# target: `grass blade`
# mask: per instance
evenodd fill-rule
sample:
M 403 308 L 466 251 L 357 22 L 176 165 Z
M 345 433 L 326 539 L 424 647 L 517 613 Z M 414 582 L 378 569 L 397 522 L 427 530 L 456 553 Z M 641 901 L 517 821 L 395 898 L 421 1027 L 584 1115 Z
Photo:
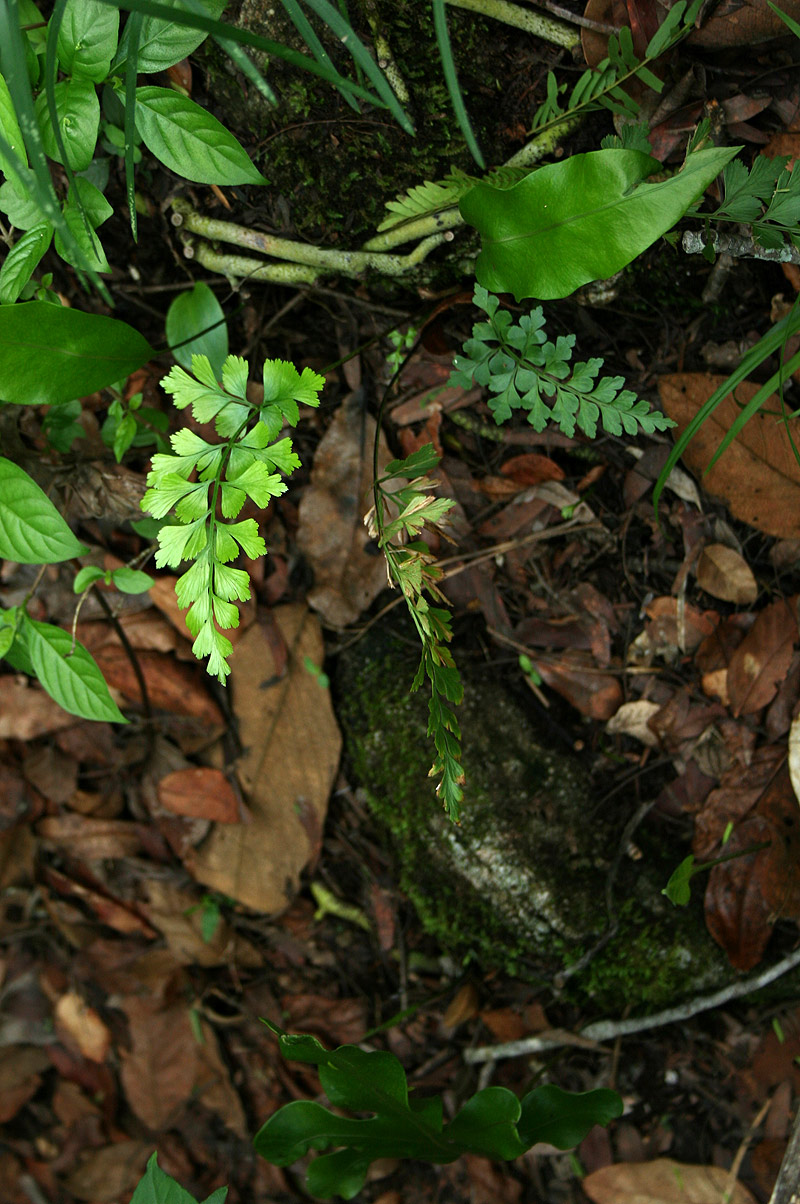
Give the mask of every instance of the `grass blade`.
M 379 108 L 389 107 L 379 96 L 343 77 L 332 69 L 308 56 L 282 44 L 193 11 L 189 12 L 169 7 L 154 0 L 100 0 L 105 4 L 121 9 L 164 18 L 174 23 L 197 29 L 204 29 L 222 45 L 231 42 L 241 46 L 251 46 L 283 60 L 328 82 L 346 89 L 354 95 Z M 250 62 L 250 72 L 256 72 L 256 68 Z
M 657 518 L 660 497 L 669 476 L 693 437 L 722 401 L 765 360 L 780 349 L 789 337 L 800 329 L 800 315 L 796 301 L 792 311 L 772 327 L 743 358 L 739 366 L 707 400 L 676 441 L 656 483 L 653 496 L 654 511 Z M 763 393 L 759 405 L 763 403 L 769 391 L 773 392 L 782 369 L 770 379 L 768 392 L 760 390 L 756 397 Z M 731 432 L 726 437 L 712 460 L 712 465 L 730 442 Z M 734 426 L 736 430 L 741 429 L 741 424 L 738 418 Z M 751 409 L 752 403 L 745 409 Z M 784 364 L 784 380 L 786 375 Z
M 336 69 L 323 45 L 320 41 L 297 0 L 281 0 L 288 15 L 305 43 L 318 62 L 328 64 L 334 71 Z M 360 109 L 356 100 L 345 90 L 341 89 L 336 85 L 341 95 L 354 110 L 360 114 Z
M 371 82 L 398 123 L 405 132 L 413 136 L 415 130 L 383 73 L 379 68 L 349 23 L 328 0 L 308 0 L 309 5 L 339 39 L 362 69 Z
M 459 85 L 449 37 L 444 0 L 433 0 L 433 10 L 434 26 L 445 80 L 453 109 L 460 128 L 471 154 L 480 168 L 485 170 L 485 162 L 474 135 Z
M 134 241 L 138 241 L 138 218 L 135 203 L 134 164 L 135 142 L 135 124 L 137 69 L 140 37 L 144 14 L 137 12 L 131 14 L 127 23 L 128 37 L 128 55 L 125 74 L 124 160 L 126 189 L 132 234 Z

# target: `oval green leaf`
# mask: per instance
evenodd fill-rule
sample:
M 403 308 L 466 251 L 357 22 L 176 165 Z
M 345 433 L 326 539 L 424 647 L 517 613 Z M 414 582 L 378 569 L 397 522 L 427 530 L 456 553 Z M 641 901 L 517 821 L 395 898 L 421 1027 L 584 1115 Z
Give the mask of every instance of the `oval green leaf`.
M 145 15 L 142 21 L 137 61 L 137 71 L 141 73 L 152 73 L 164 70 L 186 58 L 203 43 L 208 36 L 207 30 L 195 29 L 189 26 L 181 25 L 164 18 Z M 129 36 L 126 25 L 113 66 L 114 74 L 122 74 L 128 55 Z M 224 8 L 226 0 L 204 0 L 204 6 L 208 15 L 218 19 Z M 161 0 L 167 6 L 186 10 L 187 6 L 181 4 L 179 0 Z
M 98 0 L 67 0 L 57 42 L 57 54 L 59 62 L 67 74 L 82 76 L 98 84 L 105 79 L 117 47 L 119 24 L 119 10 Z
M 207 284 L 198 281 L 192 289 L 178 295 L 169 306 L 166 319 L 166 335 L 168 344 L 179 364 L 190 371 L 192 355 L 207 355 L 217 379 L 221 379 L 223 364 L 228 354 L 228 335 L 223 311 L 216 297 Z M 216 323 L 221 323 L 212 329 L 207 329 Z
M 481 232 L 483 246 L 476 263 L 477 280 L 493 293 L 512 292 L 517 300 L 531 297 L 543 300 L 565 297 L 588 282 L 609 277 L 623 268 L 669 230 L 683 215 L 740 148 L 709 148 L 691 155 L 681 171 L 664 181 L 641 183 L 659 164 L 641 151 L 610 149 L 575 155 L 565 161 L 539 168 L 507 190 L 480 183 L 459 201 L 463 218 Z
M 0 557 L 25 564 L 51 564 L 64 561 L 87 552 L 88 548 L 79 542 L 62 516 L 47 496 L 25 471 L 8 459 L 0 457 Z
M 79 398 L 125 378 L 157 353 L 138 332 L 124 322 L 104 316 L 35 301 L 0 308 L 0 400 L 16 404 L 53 404 Z
M 57 116 L 70 167 L 74 171 L 84 171 L 91 162 L 97 141 L 100 116 L 100 107 L 94 83 L 86 78 L 76 76 L 55 84 L 55 96 Z M 35 104 L 35 116 L 41 132 L 43 146 L 48 157 L 57 162 L 62 162 L 50 117 L 46 95 L 43 91 L 37 98 Z
M 40 223 L 23 235 L 8 253 L 0 269 L 0 304 L 4 305 L 13 304 L 18 298 L 49 246 L 52 238 L 52 226 L 48 223 Z
M 32 620 L 26 614 L 23 619 L 24 638 L 37 679 L 49 695 L 67 712 L 89 720 L 127 723 L 109 692 L 108 687 L 96 662 L 89 652 L 66 631 L 53 625 Z
M 216 119 L 194 102 L 172 90 L 151 86 L 136 88 L 136 127 L 144 142 L 153 155 L 174 172 L 185 179 L 200 183 L 224 185 L 267 183 L 265 177 L 257 170 L 240 144 Z

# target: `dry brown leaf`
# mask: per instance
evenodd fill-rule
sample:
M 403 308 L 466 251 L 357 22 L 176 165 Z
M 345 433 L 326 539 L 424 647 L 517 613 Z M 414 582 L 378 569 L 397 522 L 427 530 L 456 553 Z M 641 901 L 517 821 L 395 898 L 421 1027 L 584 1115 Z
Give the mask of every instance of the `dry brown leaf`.
M 740 413 L 740 408 L 754 396 L 760 386 L 744 380 L 736 389 L 736 399 L 728 395 L 700 428 L 684 452 L 683 460 L 695 475 L 702 478 L 703 487 L 709 494 L 722 498 L 736 517 L 769 534 L 782 538 L 793 538 L 800 535 L 800 471 L 784 426 L 774 416 L 780 409 L 780 400 L 774 397 L 768 399 L 763 410 L 755 414 L 709 472 L 704 472 L 720 443 Z M 676 435 L 682 434 L 688 424 L 705 402 L 727 378 L 708 374 L 681 373 L 660 377 L 659 392 L 664 411 L 677 422 Z M 789 425 L 795 445 L 800 441 L 800 421 L 792 420 Z
M 448 1028 L 453 1028 L 475 1017 L 478 1013 L 479 998 L 474 982 L 465 982 L 459 989 L 449 1004 L 442 1019 L 442 1024 Z
M 784 749 L 778 745 L 768 745 L 757 749 L 746 768 L 736 763 L 724 773 L 718 787 L 708 793 L 703 808 L 696 817 L 692 850 L 698 860 L 705 860 L 711 857 L 729 823 L 737 823 L 755 808 L 779 769 L 785 753 Z
M 534 657 L 534 666 L 546 684 L 560 694 L 583 715 L 602 721 L 610 719 L 622 704 L 622 689 L 618 679 L 598 669 L 593 657 L 579 651 L 568 650 L 560 657 Z
M 54 1017 L 57 1037 L 63 1042 L 74 1047 L 87 1059 L 100 1063 L 104 1062 L 111 1045 L 111 1033 L 96 1011 L 86 1003 L 80 994 L 74 991 L 68 991 L 57 999 L 54 1010 Z
M 729 1173 L 722 1168 L 682 1164 L 666 1157 L 649 1162 L 637 1163 L 621 1163 L 599 1169 L 583 1179 L 580 1186 L 595 1204 L 719 1204 L 728 1185 Z M 753 1196 L 744 1186 L 736 1182 L 728 1199 L 729 1204 L 756 1204 Z
M 375 435 L 375 419 L 364 410 L 363 393 L 357 391 L 348 395 L 337 411 L 315 454 L 310 485 L 300 504 L 297 542 L 313 568 L 315 583 L 308 595 L 308 603 L 332 626 L 343 627 L 355 621 L 387 585 L 386 565 L 363 523 L 363 516 L 370 507 L 373 476 L 372 452 Z M 378 473 L 382 471 L 392 458 L 382 432 L 379 441 Z
M 794 920 L 800 919 L 800 815 L 791 783 L 789 765 L 784 763 L 758 803 L 758 814 L 767 821 L 771 830 L 771 844 L 757 860 L 755 871 L 764 899 L 778 918 Z
M 233 702 L 244 752 L 236 768 L 253 816 L 252 824 L 215 826 L 206 842 L 186 859 L 186 867 L 198 881 L 259 911 L 273 914 L 285 909 L 297 888 L 301 871 L 316 853 L 339 759 L 341 741 L 329 694 L 304 666 L 305 657 L 320 665 L 325 654 L 318 620 L 301 604 L 277 608 L 273 613 L 290 653 L 286 675 L 276 678 L 272 650 L 258 622 L 248 630 L 231 657 Z
M 723 544 L 712 544 L 704 548 L 697 565 L 697 579 L 699 586 L 712 596 L 739 605 L 752 605 L 757 598 L 758 588 L 754 575 L 744 559 L 737 551 Z
M 69 1193 L 78 1200 L 98 1204 L 111 1204 L 119 1199 L 128 1199 L 142 1175 L 148 1159 L 152 1152 L 153 1143 L 124 1140 L 91 1152 L 68 1177 L 65 1185 Z
M 197 1072 L 192 1097 L 222 1119 L 223 1123 L 243 1140 L 247 1139 L 249 1128 L 240 1097 L 231 1080 L 230 1072 L 222 1058 L 214 1029 L 204 1018 L 200 1022 L 203 1041 L 198 1045 Z
M 733 653 L 728 666 L 727 689 L 734 717 L 755 713 L 772 700 L 786 675 L 792 660 L 794 644 L 798 638 L 798 626 L 795 606 L 785 599 L 780 599 L 765 608 L 759 613 L 753 626 Z
M 614 735 L 628 735 L 649 747 L 656 747 L 659 742 L 658 736 L 649 725 L 649 720 L 663 708 L 657 703 L 652 701 L 641 699 L 622 704 L 613 716 L 608 720 L 607 731 Z
M 713 938 L 725 951 L 733 967 L 742 972 L 748 971 L 759 963 L 770 938 L 776 917 L 765 897 L 759 880 L 761 864 L 769 850 L 762 848 L 752 854 L 744 851 L 771 841 L 771 827 L 762 816 L 752 815 L 735 828 L 725 848 L 726 855 L 740 853 L 744 855 L 714 866 L 710 872 L 704 900 L 706 924 Z
M 74 813 L 66 813 L 59 816 L 46 816 L 36 826 L 37 835 L 43 840 L 67 847 L 72 855 L 89 860 L 116 859 L 138 853 L 142 845 L 141 834 L 137 825 L 128 821 L 109 819 L 98 819 Z
M 160 803 L 168 810 L 178 815 L 208 820 L 220 823 L 234 823 L 247 822 L 237 792 L 224 773 L 218 769 L 202 767 L 188 767 L 166 775 L 158 783 L 157 790 Z
M 751 46 L 776 38 L 789 36 L 786 25 L 764 0 L 722 0 L 701 27 L 692 31 L 687 40 L 688 45 L 703 47 L 718 51 L 723 48 Z M 796 0 L 787 0 L 778 7 L 796 20 L 800 20 L 800 3 Z
M 224 722 L 221 711 L 209 694 L 205 675 L 199 666 L 179 663 L 172 654 L 141 650 L 137 657 L 147 688 L 150 702 L 154 708 L 178 715 L 195 717 L 211 728 L 223 728 Z M 109 685 L 120 692 L 129 701 L 140 703 L 141 695 L 135 672 L 125 651 L 120 645 L 107 644 L 96 653 L 95 659 Z
M 24 742 L 74 725 L 76 718 L 66 712 L 37 685 L 26 677 L 6 675 L 0 677 L 0 739 L 16 739 Z
M 189 1007 L 185 1004 L 176 1004 L 161 1011 L 152 1000 L 131 997 L 123 1001 L 122 1007 L 128 1019 L 130 1035 L 130 1050 L 120 1047 L 121 1068 L 120 1076 L 129 1104 L 139 1119 L 151 1130 L 160 1131 L 170 1126 L 183 1106 L 190 1098 L 196 1080 L 198 1047 L 190 1020 Z
M 238 966 L 257 967 L 263 963 L 263 959 L 256 949 L 241 937 L 233 933 L 227 921 L 221 915 L 210 939 L 204 939 L 202 929 L 202 913 L 194 894 L 159 878 L 151 878 L 146 882 L 147 903 L 144 909 L 151 923 L 162 935 L 169 949 L 180 963 L 214 966 L 230 962 Z
M 41 1073 L 50 1067 L 50 1060 L 44 1051 L 33 1046 L 17 1045 L 0 1050 L 0 1123 L 4 1124 L 13 1118 L 20 1109 L 36 1092 L 41 1084 Z

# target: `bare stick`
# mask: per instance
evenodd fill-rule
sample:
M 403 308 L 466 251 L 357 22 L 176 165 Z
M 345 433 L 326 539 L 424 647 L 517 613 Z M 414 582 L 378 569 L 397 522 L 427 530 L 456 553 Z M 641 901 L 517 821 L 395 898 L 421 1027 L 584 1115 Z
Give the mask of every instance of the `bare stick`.
M 602 1020 L 590 1024 L 579 1031 L 579 1037 L 599 1042 L 607 1041 L 677 1022 L 717 1007 L 758 990 L 800 965 L 800 948 L 771 967 L 758 974 L 739 981 L 710 995 L 696 997 L 685 1003 L 652 1015 L 624 1020 Z M 560 1035 L 549 1037 L 545 1035 L 527 1038 L 494 1046 L 485 1046 L 465 1051 L 464 1058 L 469 1063 L 480 1063 L 510 1057 L 523 1056 L 562 1046 L 568 1042 Z M 800 1152 L 800 1136 L 797 1147 Z

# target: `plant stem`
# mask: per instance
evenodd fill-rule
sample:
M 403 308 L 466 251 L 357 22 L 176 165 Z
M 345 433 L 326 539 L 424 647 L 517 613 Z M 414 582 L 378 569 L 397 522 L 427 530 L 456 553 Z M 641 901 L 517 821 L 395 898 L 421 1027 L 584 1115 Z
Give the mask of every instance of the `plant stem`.
M 681 244 L 683 251 L 688 254 L 698 254 L 703 252 L 706 247 L 711 246 L 715 252 L 727 254 L 735 258 L 745 257 L 776 262 L 800 264 L 800 249 L 789 244 L 776 248 L 765 248 L 755 243 L 752 237 L 722 233 L 715 231 L 709 236 L 704 232 L 686 231 L 683 236 Z
M 571 50 L 579 44 L 580 38 L 578 33 L 564 24 L 511 3 L 506 0 L 445 0 L 451 6 L 475 12 L 523 30 L 552 44 Z

